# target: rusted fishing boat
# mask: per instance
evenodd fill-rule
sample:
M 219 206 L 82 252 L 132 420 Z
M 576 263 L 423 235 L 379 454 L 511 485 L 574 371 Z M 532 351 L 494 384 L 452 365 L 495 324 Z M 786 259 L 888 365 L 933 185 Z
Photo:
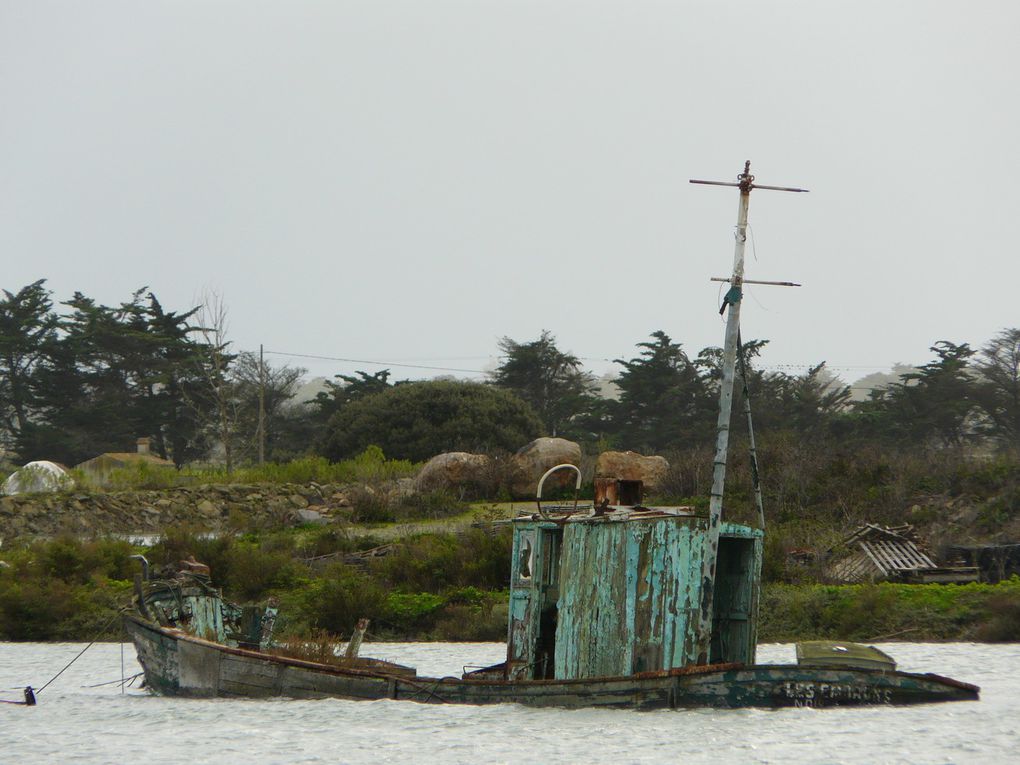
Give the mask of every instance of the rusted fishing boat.
M 696 617 L 703 592 L 690 572 L 700 570 L 709 519 L 682 508 L 651 508 L 605 505 L 592 511 L 550 510 L 514 520 L 514 550 L 507 662 L 458 677 L 419 677 L 412 668 L 360 657 L 324 664 L 268 653 L 274 609 L 239 608 L 223 601 L 205 579 L 187 572 L 141 585 L 138 612 L 125 617 L 150 689 L 160 695 L 189 696 L 384 699 L 470 704 L 517 703 L 536 706 L 632 708 L 831 706 L 916 703 L 978 699 L 977 687 L 934 675 L 901 672 L 879 652 L 849 643 L 816 644 L 799 652 L 797 665 L 755 665 L 755 634 L 762 535 L 759 530 L 725 522 L 720 529 L 714 617 L 707 662 L 697 662 Z
M 316 663 L 267 652 L 275 610 L 241 609 L 226 603 L 204 578 L 208 572 L 187 570 L 171 580 L 138 582 L 137 612 L 125 617 L 150 689 L 166 695 L 203 696 L 386 699 L 468 704 L 518 703 L 536 706 L 650 709 L 706 707 L 816 707 L 977 700 L 978 687 L 936 675 L 902 672 L 878 649 L 847 643 L 812 643 L 799 645 L 797 664 L 759 664 L 755 662 L 764 522 L 760 492 L 756 485 L 757 526 L 723 521 L 722 505 L 734 378 L 736 373 L 744 241 L 749 193 L 755 186 L 747 164 L 737 180 L 740 196 L 734 269 L 723 310 L 729 310 L 723 359 L 717 444 L 711 500 L 707 514 L 683 507 L 645 507 L 640 481 L 597 481 L 593 505 L 542 506 L 542 483 L 557 469 L 573 469 L 580 486 L 580 471 L 572 465 L 555 466 L 539 480 L 537 511 L 511 520 L 513 538 L 506 662 L 457 677 L 418 677 L 412 668 L 352 656 L 337 664 Z M 752 463 L 757 474 L 752 431 Z

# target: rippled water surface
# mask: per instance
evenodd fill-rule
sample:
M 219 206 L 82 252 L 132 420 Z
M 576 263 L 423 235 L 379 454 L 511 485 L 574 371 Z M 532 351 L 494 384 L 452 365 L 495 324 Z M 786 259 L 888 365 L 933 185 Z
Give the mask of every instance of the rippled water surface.
M 88 687 L 121 677 L 121 647 L 117 644 L 97 644 L 41 694 L 36 708 L 0 704 L 0 763 L 246 763 L 617 763 L 985 763 L 1020 762 L 1020 645 L 932 644 L 883 644 L 906 671 L 935 672 L 982 686 L 982 701 L 898 708 L 630 712 L 598 710 L 540 710 L 511 705 L 481 707 L 426 705 L 392 701 L 198 700 L 157 698 L 135 688 L 123 693 L 115 686 Z M 465 665 L 491 664 L 504 658 L 503 644 L 373 644 L 365 644 L 361 653 L 417 666 L 421 675 L 459 674 Z M 85 646 L 78 644 L 0 644 L 0 698 L 20 699 L 23 685 L 41 686 Z M 794 661 L 792 645 L 761 646 L 758 661 Z M 124 649 L 127 676 L 139 671 L 129 644 Z

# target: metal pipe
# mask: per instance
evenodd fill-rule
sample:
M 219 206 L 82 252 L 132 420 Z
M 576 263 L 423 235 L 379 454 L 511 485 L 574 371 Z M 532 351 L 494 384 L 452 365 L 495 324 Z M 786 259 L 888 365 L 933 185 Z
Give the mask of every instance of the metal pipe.
M 140 554 L 130 555 L 128 559 L 140 560 L 142 567 L 142 575 L 143 581 L 149 581 L 149 576 L 150 566 L 145 556 Z
M 544 520 L 549 518 L 548 514 L 544 511 L 541 505 L 541 495 L 543 486 L 546 479 L 552 474 L 562 469 L 567 468 L 573 469 L 577 473 L 577 477 L 575 486 L 574 507 L 575 512 L 578 504 L 578 494 L 581 483 L 582 477 L 581 471 L 577 466 L 570 463 L 564 463 L 555 466 L 546 471 L 542 476 L 539 481 L 536 493 L 536 500 L 539 513 Z

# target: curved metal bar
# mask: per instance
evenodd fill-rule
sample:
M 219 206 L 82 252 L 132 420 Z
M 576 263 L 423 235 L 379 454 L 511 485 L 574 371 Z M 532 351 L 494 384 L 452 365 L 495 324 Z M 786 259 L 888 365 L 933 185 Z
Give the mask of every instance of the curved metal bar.
M 573 469 L 578 474 L 575 485 L 574 508 L 575 512 L 578 504 L 578 494 L 582 479 L 582 476 L 579 467 L 570 463 L 564 463 L 555 466 L 546 471 L 539 480 L 536 495 L 536 501 L 538 508 L 539 515 L 546 520 L 550 520 L 549 516 L 543 509 L 541 503 L 542 488 L 546 479 L 552 474 L 562 469 L 567 468 Z

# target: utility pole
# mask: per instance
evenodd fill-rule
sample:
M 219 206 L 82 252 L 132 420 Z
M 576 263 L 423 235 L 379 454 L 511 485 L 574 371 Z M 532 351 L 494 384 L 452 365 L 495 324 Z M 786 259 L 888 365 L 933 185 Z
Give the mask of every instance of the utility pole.
M 710 647 L 713 622 L 713 600 L 727 460 L 730 423 L 739 331 L 740 308 L 744 278 L 744 258 L 750 193 L 753 188 L 804 193 L 806 189 L 760 185 L 754 183 L 755 178 L 750 172 L 749 159 L 735 182 L 710 181 L 690 179 L 690 183 L 734 187 L 740 191 L 735 239 L 735 246 L 732 276 L 728 279 L 730 286 L 719 313 L 728 309 L 720 386 L 717 439 L 710 504 L 708 529 L 702 565 L 702 598 L 699 611 L 698 632 L 698 664 L 708 664 L 710 657 Z
M 265 369 L 264 362 L 263 345 L 260 343 L 259 360 L 259 400 L 258 423 L 258 461 L 259 465 L 264 464 L 265 438 Z

